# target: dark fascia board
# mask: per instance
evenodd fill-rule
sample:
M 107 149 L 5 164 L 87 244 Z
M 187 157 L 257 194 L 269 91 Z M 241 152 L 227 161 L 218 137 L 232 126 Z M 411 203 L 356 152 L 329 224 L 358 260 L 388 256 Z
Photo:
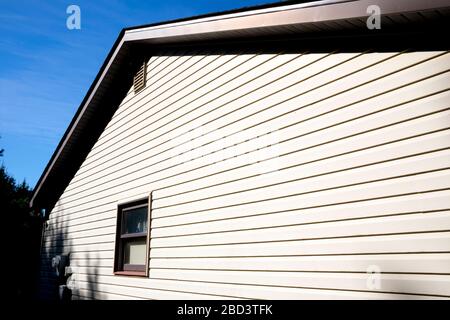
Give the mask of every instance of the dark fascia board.
M 383 15 L 430 10 L 450 7 L 450 0 L 350 0 L 325 0 L 321 1 L 289 1 L 246 8 L 176 20 L 122 29 L 100 69 L 43 172 L 34 189 L 30 206 L 38 209 L 51 207 L 45 196 L 41 197 L 41 193 L 51 192 L 59 195 L 69 182 L 60 184 L 53 182 L 58 178 L 49 179 L 49 175 L 59 176 L 55 171 L 58 167 L 57 162 L 71 161 L 62 156 L 71 145 L 80 143 L 76 133 L 83 118 L 98 105 L 96 97 L 97 91 L 111 70 L 120 67 L 120 63 L 124 63 L 124 59 L 117 59 L 131 44 L 145 42 L 150 43 L 170 43 L 175 44 L 190 36 L 197 35 L 203 36 L 208 39 L 238 30 L 256 30 L 255 35 L 266 28 L 272 29 L 289 25 L 298 25 L 355 18 L 367 17 L 367 8 L 371 5 L 378 5 Z
M 271 8 L 275 8 L 295 4 L 303 4 L 308 3 L 312 4 L 316 1 L 318 6 L 325 1 L 322 0 L 288 0 L 282 1 L 269 3 L 258 5 L 238 8 L 224 11 L 209 13 L 187 17 L 159 22 L 140 25 L 125 28 L 122 30 L 126 31 L 152 27 L 164 25 L 181 22 L 191 21 L 199 19 L 214 17 L 256 10 Z M 354 0 L 345 0 L 348 1 L 356 1 Z

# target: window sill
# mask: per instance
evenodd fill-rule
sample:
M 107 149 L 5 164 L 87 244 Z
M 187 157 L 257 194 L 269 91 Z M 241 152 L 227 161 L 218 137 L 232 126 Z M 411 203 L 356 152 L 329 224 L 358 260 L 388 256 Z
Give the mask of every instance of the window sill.
M 116 271 L 115 270 L 114 275 L 125 276 L 136 276 L 145 277 L 147 276 L 146 272 L 142 271 Z

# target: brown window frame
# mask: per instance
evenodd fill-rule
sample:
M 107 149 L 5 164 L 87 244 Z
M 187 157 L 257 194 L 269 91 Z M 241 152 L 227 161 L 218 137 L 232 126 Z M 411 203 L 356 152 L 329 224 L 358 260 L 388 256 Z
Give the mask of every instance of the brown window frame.
M 148 277 L 149 273 L 149 260 L 150 240 L 151 218 L 151 192 L 148 198 L 126 203 L 120 204 L 117 207 L 116 238 L 114 260 L 114 274 L 116 275 L 137 276 Z M 145 232 L 133 233 L 132 234 L 123 232 L 124 223 L 124 216 L 127 210 L 135 209 L 147 206 L 147 229 Z M 128 239 L 145 239 L 146 245 L 146 250 L 145 265 L 140 265 L 124 264 L 124 245 Z

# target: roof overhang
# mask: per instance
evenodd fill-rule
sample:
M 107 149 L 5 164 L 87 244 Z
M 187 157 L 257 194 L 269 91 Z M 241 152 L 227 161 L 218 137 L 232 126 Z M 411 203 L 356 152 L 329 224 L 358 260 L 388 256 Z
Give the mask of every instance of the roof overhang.
M 423 18 L 437 16 L 449 16 L 450 0 L 324 0 L 282 5 L 277 4 L 197 17 L 170 22 L 130 28 L 122 30 L 67 129 L 34 189 L 29 207 L 51 209 L 54 205 L 82 163 L 115 111 L 121 100 L 129 89 L 123 83 L 131 83 L 133 69 L 142 58 L 142 46 L 150 47 L 158 47 L 162 45 L 177 45 L 215 41 L 235 41 L 242 39 L 272 37 L 280 35 L 295 35 L 299 36 L 331 30 L 335 32 L 344 29 L 367 29 L 365 22 L 368 16 L 367 9 L 370 5 L 376 5 L 381 8 L 382 21 L 392 28 L 401 23 L 396 17 L 419 12 Z

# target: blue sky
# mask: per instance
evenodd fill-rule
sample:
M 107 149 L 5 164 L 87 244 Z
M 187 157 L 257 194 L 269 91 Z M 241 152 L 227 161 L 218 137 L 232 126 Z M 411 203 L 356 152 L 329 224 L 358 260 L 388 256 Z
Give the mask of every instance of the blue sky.
M 5 149 L 4 157 L 0 159 L 6 167 L 8 172 L 19 182 L 25 179 L 31 187 L 35 185 L 92 81 L 121 29 L 125 27 L 162 21 L 277 1 L 271 0 L 178 0 L 152 1 L 122 0 L 82 1 L 76 0 L 72 2 L 55 0 L 49 1 L 0 1 L 0 82 L 0 147 Z M 81 30 L 69 30 L 66 26 L 67 13 L 66 8 L 72 4 L 78 5 L 81 10 Z

